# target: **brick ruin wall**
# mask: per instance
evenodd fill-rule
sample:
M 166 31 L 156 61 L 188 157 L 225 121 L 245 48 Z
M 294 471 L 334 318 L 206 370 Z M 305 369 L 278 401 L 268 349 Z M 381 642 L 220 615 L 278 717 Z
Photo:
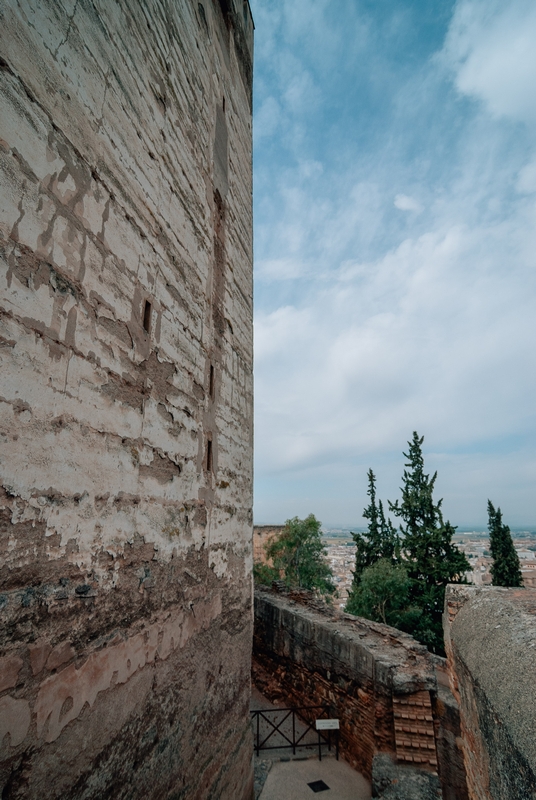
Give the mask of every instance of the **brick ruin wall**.
M 253 558 L 255 563 L 265 563 L 273 567 L 272 560 L 267 558 L 265 548 L 270 542 L 281 534 L 285 526 L 262 525 L 260 526 L 255 525 L 253 531 Z
M 467 794 L 460 742 L 459 716 L 456 703 L 446 684 L 444 660 L 434 657 L 412 637 L 392 628 L 336 611 L 312 600 L 308 593 L 256 590 L 255 595 L 255 617 L 253 667 L 253 682 L 271 700 L 294 706 L 325 704 L 340 721 L 340 746 L 345 759 L 368 778 L 373 775 L 375 759 L 378 755 L 389 755 L 396 764 L 433 774 L 439 772 L 444 800 L 466 800 Z
M 447 590 L 444 624 L 449 671 L 452 689 L 459 701 L 463 746 L 470 800 L 536 800 L 536 695 L 534 690 L 536 635 L 536 589 L 506 589 L 495 587 L 450 586 Z
M 3 799 L 172 798 L 238 800 L 252 795 L 250 697 L 252 522 L 252 307 L 251 86 L 253 24 L 247 2 L 232 0 L 118 0 L 7 0 L 0 6 L 0 355 L 1 359 L 0 418 L 0 783 Z

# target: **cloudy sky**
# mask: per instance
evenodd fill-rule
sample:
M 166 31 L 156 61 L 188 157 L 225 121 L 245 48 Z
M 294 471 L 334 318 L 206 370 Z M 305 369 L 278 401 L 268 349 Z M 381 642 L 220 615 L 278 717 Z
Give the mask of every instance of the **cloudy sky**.
M 377 473 L 379 496 L 393 501 L 398 497 L 406 444 L 414 429 L 424 436 L 425 465 L 430 472 L 438 471 L 437 496 L 443 496 L 446 515 L 459 526 L 485 525 L 487 497 L 500 506 L 511 526 L 536 525 L 536 4 L 531 0 L 304 0 L 250 0 L 257 30 L 254 118 L 256 321 L 256 471 L 255 522 L 262 525 L 313 512 L 327 525 L 362 525 L 368 467 Z

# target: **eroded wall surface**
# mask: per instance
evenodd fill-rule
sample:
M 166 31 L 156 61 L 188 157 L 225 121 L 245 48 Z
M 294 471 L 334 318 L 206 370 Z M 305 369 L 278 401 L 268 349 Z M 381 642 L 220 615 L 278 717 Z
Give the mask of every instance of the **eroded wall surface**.
M 259 526 L 255 525 L 253 531 L 253 558 L 255 563 L 266 563 L 273 567 L 271 560 L 267 558 L 265 549 L 270 542 L 279 536 L 284 529 L 284 526 L 263 525 Z
M 449 586 L 447 590 L 444 627 L 451 685 L 459 701 L 464 754 L 470 800 L 533 800 L 536 796 L 536 696 L 535 692 L 536 660 L 536 589 L 506 589 L 494 587 Z
M 187 0 L 48 0 L 6 0 L 0 7 L 0 407 L 1 475 L 0 498 L 0 782 L 3 798 L 244 798 L 252 796 L 251 739 L 248 716 L 252 622 L 251 606 L 252 342 L 251 88 L 253 25 L 247 3 Z
M 393 628 L 340 612 L 314 600 L 309 593 L 301 591 L 282 592 L 256 590 L 253 675 L 258 688 L 270 699 L 297 706 L 327 705 L 332 715 L 340 719 L 341 751 L 353 767 L 394 793 L 391 783 L 408 779 L 409 788 L 403 796 L 413 800 L 415 769 L 421 774 L 417 779 L 436 796 L 439 789 L 438 772 L 444 800 L 463 800 L 467 797 L 461 752 L 453 741 L 456 718 L 454 701 L 447 688 L 439 692 L 437 659 L 412 637 Z M 380 768 L 382 764 L 392 764 L 389 769 Z

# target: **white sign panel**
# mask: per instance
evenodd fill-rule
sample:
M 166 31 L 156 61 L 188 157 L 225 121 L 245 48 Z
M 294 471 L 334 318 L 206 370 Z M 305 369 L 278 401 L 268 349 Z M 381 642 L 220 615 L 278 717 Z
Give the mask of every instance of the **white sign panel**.
M 316 730 L 339 730 L 339 719 L 316 719 Z

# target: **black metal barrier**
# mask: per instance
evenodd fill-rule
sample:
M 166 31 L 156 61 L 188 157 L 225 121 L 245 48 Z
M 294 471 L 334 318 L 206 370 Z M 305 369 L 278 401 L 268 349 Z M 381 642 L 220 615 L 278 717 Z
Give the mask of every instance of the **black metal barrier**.
M 329 717 L 329 706 L 305 706 L 288 708 L 257 710 L 250 712 L 254 726 L 255 748 L 258 757 L 261 750 L 292 748 L 294 756 L 297 748 L 318 746 L 319 761 L 322 759 L 322 746 L 326 745 L 331 752 L 332 743 L 331 730 L 324 731 L 315 730 L 316 720 Z M 280 744 L 267 744 L 272 737 L 278 733 L 286 743 Z M 335 747 L 337 761 L 339 758 L 339 730 L 334 730 Z M 290 717 L 292 728 L 291 736 L 284 732 L 281 728 Z M 318 738 L 317 742 L 305 742 L 304 740 L 309 731 L 316 733 Z M 296 729 L 296 719 L 307 727 L 300 733 Z M 267 723 L 269 733 L 261 732 L 261 720 Z M 313 719 L 310 723 L 306 717 L 311 715 Z M 281 717 L 278 722 L 277 715 Z

